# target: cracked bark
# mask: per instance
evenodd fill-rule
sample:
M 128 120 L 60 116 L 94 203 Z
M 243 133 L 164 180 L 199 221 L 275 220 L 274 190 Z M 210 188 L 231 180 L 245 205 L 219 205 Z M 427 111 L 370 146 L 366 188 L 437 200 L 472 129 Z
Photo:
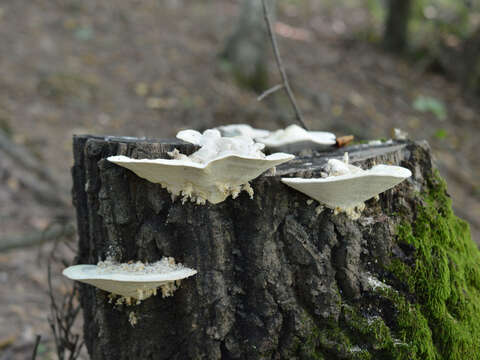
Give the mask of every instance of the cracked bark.
M 348 148 L 352 164 L 368 167 L 379 162 L 402 165 L 412 170 L 413 178 L 381 195 L 379 200 L 370 200 L 361 218 L 354 222 L 342 214 L 335 217 L 329 209 L 318 215 L 315 211 L 316 203 L 307 205 L 308 197 L 280 183 L 281 176 L 317 176 L 328 158 L 343 155 L 343 150 L 298 157 L 294 160 L 277 168 L 276 176 L 265 174 L 252 182 L 255 193 L 253 201 L 245 194 L 216 205 L 197 206 L 191 203 L 171 202 L 169 194 L 158 185 L 139 178 L 129 171 L 108 162 L 105 157 L 119 154 L 140 158 L 167 157 L 166 152 L 177 148 L 188 155 L 196 149 L 184 143 L 159 142 L 135 139 L 78 136 L 74 138 L 73 195 L 77 212 L 79 239 L 78 262 L 93 264 L 104 259 L 108 251 L 122 262 L 132 260 L 155 261 L 164 256 L 172 256 L 178 261 L 199 271 L 197 275 L 184 282 L 171 298 L 151 297 L 135 307 L 116 307 L 108 303 L 107 293 L 86 285 L 81 287 L 81 301 L 84 311 L 86 344 L 92 359 L 310 359 L 309 355 L 298 353 L 298 343 L 304 341 L 314 329 L 323 329 L 327 324 L 338 323 L 342 311 L 341 304 L 360 302 L 368 293 L 367 276 L 380 274 L 393 255 L 408 256 L 394 243 L 395 212 L 403 211 L 413 217 L 419 201 L 416 194 L 426 186 L 426 179 L 433 175 L 429 147 L 422 143 L 405 142 L 373 147 L 361 146 Z M 332 344 L 317 344 L 317 351 L 330 359 L 349 358 Z M 128 313 L 134 310 L 139 321 L 134 328 L 128 322 Z

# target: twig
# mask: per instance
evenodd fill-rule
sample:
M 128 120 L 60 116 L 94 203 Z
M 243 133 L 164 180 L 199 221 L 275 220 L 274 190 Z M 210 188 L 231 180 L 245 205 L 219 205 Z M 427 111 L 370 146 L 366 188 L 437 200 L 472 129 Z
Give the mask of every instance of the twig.
M 11 141 L 4 131 L 0 129 L 0 150 L 13 159 L 14 163 L 30 173 L 29 175 L 18 178 L 24 185 L 33 191 L 33 193 L 40 201 L 57 206 L 69 207 L 69 202 L 65 194 L 68 194 L 68 190 L 59 185 L 50 174 L 42 162 L 34 158 L 28 150 L 24 147 Z
M 270 37 L 276 62 L 283 82 L 283 85 L 286 91 L 290 101 L 294 109 L 297 121 L 301 124 L 302 127 L 308 130 L 307 126 L 305 124 L 301 111 L 298 106 L 294 95 L 290 87 L 287 75 L 281 59 L 279 50 L 275 35 L 273 31 L 268 8 L 266 2 L 266 0 L 262 0 L 262 3 L 265 21 L 267 25 L 267 29 L 269 37 Z
M 60 360 L 73 360 L 77 359 L 84 344 L 83 340 L 81 341 L 80 335 L 72 333 L 72 329 L 76 319 L 81 309 L 80 305 L 73 302 L 78 294 L 78 288 L 75 283 L 72 290 L 67 296 L 64 296 L 61 306 L 58 305 L 55 299 L 52 282 L 51 267 L 59 243 L 57 242 L 53 248 L 50 255 L 47 266 L 47 272 L 48 292 L 50 299 L 50 304 L 51 316 L 48 320 L 53 334 L 58 358 Z
M 41 164 L 41 162 L 34 158 L 26 148 L 22 146 L 11 141 L 4 131 L 0 129 L 0 149 L 15 160 L 17 164 L 21 165 L 25 169 L 36 174 L 51 185 L 58 188 L 58 184 L 45 168 Z
M 70 203 L 67 199 L 66 195 L 69 192 L 64 192 L 60 189 L 54 188 L 47 183 L 42 181 L 34 175 L 32 176 L 27 176 L 19 177 L 19 181 L 28 188 L 36 199 L 46 204 L 50 205 L 64 208 L 68 208 Z
M 259 96 L 257 97 L 257 101 L 261 101 L 266 97 L 275 92 L 283 88 L 284 86 L 284 84 L 277 84 L 277 85 L 269 89 L 264 92 Z
M 75 226 L 71 223 L 69 223 L 62 225 L 57 225 L 53 226 L 45 231 L 41 232 L 37 232 L 6 238 L 0 239 L 0 252 L 3 252 L 9 250 L 43 244 L 43 243 L 54 240 L 60 237 L 67 236 L 72 236 L 76 230 Z
M 41 339 L 41 335 L 37 335 L 36 337 L 35 344 L 32 355 L 32 360 L 35 360 L 37 355 L 38 347 L 40 343 Z

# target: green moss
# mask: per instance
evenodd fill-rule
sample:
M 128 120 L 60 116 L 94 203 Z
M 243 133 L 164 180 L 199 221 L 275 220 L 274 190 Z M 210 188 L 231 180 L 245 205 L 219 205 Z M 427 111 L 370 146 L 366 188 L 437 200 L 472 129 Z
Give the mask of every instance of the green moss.
M 407 341 L 415 345 L 418 356 L 423 359 L 480 359 L 480 252 L 471 239 L 468 224 L 454 215 L 451 206 L 451 202 L 446 193 L 445 183 L 437 175 L 431 182 L 430 191 L 423 196 L 425 204 L 420 210 L 413 226 L 405 221 L 399 228 L 397 241 L 408 243 L 415 248 L 415 264 L 411 267 L 396 261 L 391 270 L 399 279 L 403 279 L 411 292 L 417 299 L 417 305 L 404 305 L 410 307 L 414 306 L 417 318 L 420 323 L 413 322 L 405 315 L 405 311 L 399 311 L 399 327 L 404 329 Z M 425 336 L 421 342 L 416 338 L 421 334 L 427 335 L 427 325 L 432 337 Z
M 417 209 L 417 216 L 414 223 L 404 220 L 398 228 L 398 242 L 412 245 L 415 250 L 413 265 L 394 259 L 387 269 L 404 284 L 405 294 L 391 288 L 377 289 L 378 298 L 388 301 L 393 309 L 393 317 L 391 326 L 386 326 L 383 317 L 364 315 L 361 304 L 342 304 L 342 315 L 339 323 L 318 328 L 310 326 L 313 330 L 308 338 L 297 349 L 302 355 L 301 359 L 318 359 L 329 358 L 330 352 L 347 359 L 396 359 L 400 360 L 423 359 L 480 359 L 480 252 L 471 239 L 468 224 L 456 217 L 453 213 L 443 180 L 437 175 L 429 183 L 429 192 L 421 195 L 424 204 Z
M 299 339 L 295 346 L 295 350 L 293 355 L 300 355 L 300 359 L 317 360 L 329 359 L 328 354 L 334 353 L 337 354 L 348 354 L 351 345 L 350 340 L 346 333 L 335 323 L 331 322 L 327 324 L 321 329 L 315 325 L 313 320 L 306 315 L 305 316 L 304 321 L 304 326 L 309 329 L 307 336 L 303 339 Z

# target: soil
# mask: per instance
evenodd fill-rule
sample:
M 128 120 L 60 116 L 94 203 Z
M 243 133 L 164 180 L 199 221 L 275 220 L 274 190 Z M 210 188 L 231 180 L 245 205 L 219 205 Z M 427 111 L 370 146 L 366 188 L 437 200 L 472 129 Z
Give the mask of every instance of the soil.
M 15 141 L 29 148 L 62 185 L 71 187 L 72 134 L 94 134 L 168 138 L 184 127 L 201 129 L 228 123 L 247 123 L 260 128 L 275 129 L 295 122 L 285 95 L 279 92 L 259 103 L 254 92 L 238 87 L 217 57 L 234 24 L 240 1 L 218 0 L 199 2 L 176 0 L 156 0 L 101 2 L 90 0 L 0 0 L 0 127 L 8 130 Z M 394 127 L 407 131 L 412 139 L 427 139 L 433 149 L 441 174 L 446 178 L 457 214 L 470 222 L 474 238 L 480 243 L 480 183 L 474 175 L 479 174 L 480 161 L 475 148 L 478 142 L 480 102 L 464 94 L 456 83 L 438 74 L 430 73 L 400 57 L 391 55 L 365 40 L 370 20 L 360 1 L 344 6 L 310 0 L 301 2 L 281 1 L 277 20 L 280 48 L 293 88 L 310 129 L 335 131 L 338 135 L 354 134 L 358 140 L 389 138 Z M 0 353 L 0 359 L 22 358 L 31 353 L 37 332 L 44 337 L 38 359 L 55 358 L 53 341 L 46 319 L 49 313 L 49 302 L 46 290 L 46 262 L 51 245 L 0 254 Z M 15 161 L 0 153 L 0 236 L 41 231 L 63 212 L 39 203 L 20 180 L 29 174 L 20 170 Z M 443 101 L 448 115 L 443 119 L 432 114 L 416 111 L 412 105 L 419 95 Z M 55 288 L 61 297 L 71 284 L 55 276 Z M 275 85 L 279 79 L 274 63 L 270 57 L 270 84 Z M 66 261 L 72 260 L 73 252 L 64 251 Z M 55 274 L 60 275 L 62 265 L 57 264 Z

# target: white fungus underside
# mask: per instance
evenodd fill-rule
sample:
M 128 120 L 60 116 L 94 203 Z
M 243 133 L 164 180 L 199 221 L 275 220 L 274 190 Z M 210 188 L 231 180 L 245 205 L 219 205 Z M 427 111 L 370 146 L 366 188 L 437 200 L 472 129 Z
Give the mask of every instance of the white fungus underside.
M 117 263 L 110 261 L 99 262 L 98 265 L 78 265 L 72 266 L 64 270 L 63 273 L 68 278 L 89 284 L 115 295 L 119 295 L 122 297 L 117 300 L 117 304 L 124 302 L 129 305 L 136 302 L 131 299 L 140 301 L 156 294 L 159 288 L 163 297 L 171 296 L 173 292 L 178 286 L 181 280 L 196 274 L 196 270 L 184 267 L 181 263 L 176 265 L 173 258 L 164 258 L 158 262 L 145 264 L 141 262 L 131 263 Z
M 368 170 L 363 170 L 359 168 L 338 160 L 331 159 L 326 167 L 327 177 L 307 179 L 301 178 L 282 178 L 282 182 L 335 210 L 336 213 L 345 212 L 351 218 L 356 219 L 360 216 L 361 212 L 364 208 L 364 202 L 393 187 L 405 179 L 411 176 L 411 172 L 407 169 L 402 167 L 385 165 L 377 165 Z
M 229 196 L 235 198 L 244 190 L 253 198 L 253 191 L 248 182 L 257 177 L 267 170 L 294 158 L 293 155 L 281 153 L 272 154 L 263 158 L 248 157 L 232 154 L 226 154 L 205 163 L 201 163 L 186 159 L 179 153 L 171 153 L 176 159 L 133 159 L 123 156 L 117 156 L 109 157 L 108 160 L 132 171 L 137 175 L 154 183 L 158 183 L 169 192 L 174 200 L 178 197 L 182 197 L 182 203 L 189 200 L 198 204 L 204 204 L 208 201 L 214 204 L 224 201 Z

